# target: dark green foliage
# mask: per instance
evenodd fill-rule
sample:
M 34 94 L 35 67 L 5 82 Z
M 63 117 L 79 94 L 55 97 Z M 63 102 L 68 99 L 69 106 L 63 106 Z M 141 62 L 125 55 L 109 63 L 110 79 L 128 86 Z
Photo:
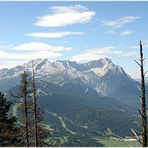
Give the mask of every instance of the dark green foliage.
M 22 125 L 21 128 L 22 129 L 21 136 L 24 141 L 25 142 L 27 147 L 32 146 L 38 147 L 38 146 L 42 147 L 43 146 L 48 146 L 48 145 L 45 140 L 50 135 L 50 131 L 46 130 L 43 126 L 44 122 L 43 120 L 43 116 L 44 112 L 38 103 L 37 100 L 38 97 L 36 91 L 37 89 L 35 85 L 35 79 L 33 79 L 29 76 L 27 72 L 24 71 L 24 73 L 22 73 L 20 77 L 21 77 L 19 85 L 14 89 L 11 97 L 13 97 L 14 102 L 16 102 L 20 105 L 17 106 L 17 116 L 19 124 Z
M 109 128 L 117 135 L 123 136 L 128 135 L 128 136 L 132 135 L 131 131 L 130 130 L 131 127 L 137 128 L 137 125 L 133 122 L 136 121 L 136 118 L 132 117 L 126 113 L 119 111 L 117 113 L 117 110 L 110 110 L 98 108 L 84 108 L 82 109 L 77 109 L 74 111 L 73 109 L 73 113 L 74 114 L 70 113 L 67 114 L 69 118 L 70 119 L 76 123 L 81 125 L 85 125 L 88 126 L 88 132 L 95 136 L 96 136 L 100 133 L 98 132 L 102 133 L 108 128 Z
M 20 132 L 18 128 L 17 127 L 16 122 L 16 118 L 14 117 L 8 117 L 8 113 L 10 108 L 11 103 L 8 101 L 6 99 L 2 93 L 0 91 L 0 146 L 19 146 L 24 144 L 21 142 L 21 138 L 19 136 Z
M 33 131 L 34 135 L 33 134 L 34 142 L 34 146 L 37 147 L 44 147 L 49 146 L 48 143 L 50 142 L 46 142 L 46 140 L 49 136 L 51 131 L 46 129 L 44 126 L 45 123 L 44 123 L 42 114 L 44 114 L 44 111 L 43 110 L 38 103 L 37 87 L 36 86 L 35 71 L 33 61 L 32 62 L 32 76 L 31 81 L 32 95 L 31 97 L 33 102 L 33 106 L 32 108 L 33 114 L 32 112 L 33 116 L 33 120 L 34 118 L 33 125 L 33 129 L 34 127 Z
M 19 89 L 18 93 L 17 98 L 19 98 L 22 102 L 19 108 L 20 112 L 20 114 L 23 114 L 19 117 L 21 117 L 21 123 L 25 125 L 25 127 L 24 132 L 22 136 L 24 136 L 24 133 L 25 133 L 26 142 L 26 146 L 29 147 L 31 145 L 32 141 L 31 139 L 29 142 L 29 139 L 32 134 L 32 130 L 31 130 L 28 128 L 32 126 L 32 110 L 31 108 L 32 104 L 32 100 L 30 98 L 30 93 L 31 93 L 29 82 L 29 77 L 26 71 L 24 71 L 21 75 L 21 79 L 19 85 Z M 31 135 L 30 133 L 31 131 Z
M 11 103 L 7 101 L 5 97 L 3 96 L 5 95 L 0 92 L 0 121 L 8 120 L 8 117 L 7 116 Z
M 76 86 L 74 87 L 72 92 L 68 84 L 62 87 L 45 82 L 42 82 L 42 84 L 39 84 L 38 88 L 41 88 L 44 93 L 49 95 L 40 94 L 40 98 L 39 100 L 42 105 L 45 108 L 51 113 L 55 113 L 61 116 L 65 122 L 68 128 L 74 132 L 84 134 L 90 134 L 93 136 L 97 136 L 104 133 L 104 131 L 108 128 L 110 128 L 116 135 L 123 136 L 130 136 L 133 134 L 130 130 L 131 126 L 132 127 L 136 129 L 139 129 L 137 117 L 133 116 L 137 113 L 138 115 L 138 112 L 134 112 L 130 106 L 125 106 L 117 101 L 111 98 L 107 97 L 102 97 L 98 95 L 93 94 L 86 94 L 82 92 L 82 90 L 79 91 Z M 55 129 L 53 133 L 57 135 L 55 136 L 63 136 L 68 134 L 69 133 L 65 129 L 61 127 L 61 123 L 60 122 L 56 116 L 55 117 L 50 115 L 45 115 L 47 120 L 48 118 L 49 120 L 49 124 Z M 72 123 L 63 117 L 65 117 L 69 119 L 74 122 Z M 80 126 L 86 126 L 89 128 L 84 128 Z M 49 118 L 47 117 L 50 116 Z
M 37 92 L 39 99 L 38 99 L 40 106 L 45 112 L 41 113 L 43 121 L 50 126 L 53 130 L 52 135 L 47 133 L 43 134 L 49 142 L 47 146 L 85 146 L 100 146 L 93 138 L 104 135 L 105 132 L 109 127 L 113 133 L 113 134 L 121 136 L 128 136 L 132 135 L 130 128 L 133 127 L 138 130 L 138 127 L 136 123 L 137 121 L 133 115 L 137 114 L 133 110 L 133 108 L 123 104 L 111 98 L 107 97 L 102 97 L 95 93 L 91 89 L 86 95 L 85 92 L 86 88 L 81 89 L 80 85 L 74 84 L 76 85 L 70 84 L 65 84 L 61 87 L 44 81 L 39 81 L 41 82 L 36 84 L 38 89 Z M 60 137 L 67 137 L 68 139 L 65 145 L 54 140 Z M 66 128 L 63 127 L 62 123 L 59 118 L 60 116 L 66 125 Z M 73 134 L 67 130 L 73 131 L 73 132 L 77 134 Z M 46 146 L 46 144 L 42 145 L 40 146 Z M 86 142 L 88 138 L 88 143 Z
M 51 136 L 51 131 L 50 129 L 46 129 L 45 125 L 45 121 L 43 119 L 43 115 L 41 115 L 45 113 L 44 112 L 41 107 L 37 104 L 36 120 L 37 124 L 38 140 L 37 138 L 38 142 L 37 146 L 40 147 L 45 147 L 49 146 L 49 142 L 45 140 Z M 34 128 L 34 137 L 36 142 L 36 138 L 35 133 L 36 135 L 36 130 Z

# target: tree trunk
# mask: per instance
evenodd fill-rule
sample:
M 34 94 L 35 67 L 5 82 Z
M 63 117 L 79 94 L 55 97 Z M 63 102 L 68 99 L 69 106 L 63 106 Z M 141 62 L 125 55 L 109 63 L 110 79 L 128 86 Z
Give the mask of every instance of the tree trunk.
M 141 77 L 141 109 L 142 125 L 142 145 L 143 147 L 147 147 L 147 120 L 146 109 L 146 105 L 145 90 L 145 80 L 144 69 L 143 60 L 144 62 L 143 54 L 143 50 L 142 45 L 140 40 L 140 61 Z
M 35 78 L 35 74 L 34 70 L 33 61 L 32 62 L 32 67 L 33 73 L 32 77 L 33 83 L 33 92 L 34 106 L 34 113 L 35 127 L 35 147 L 38 147 L 38 128 L 37 115 L 37 102 L 36 91 Z
M 27 100 L 27 82 L 26 78 L 27 80 L 26 75 L 26 71 L 24 71 L 24 97 L 25 111 L 25 120 L 26 124 L 25 122 L 26 126 L 25 124 L 26 132 L 26 137 L 27 147 L 29 147 L 29 137 L 28 124 L 28 113 Z

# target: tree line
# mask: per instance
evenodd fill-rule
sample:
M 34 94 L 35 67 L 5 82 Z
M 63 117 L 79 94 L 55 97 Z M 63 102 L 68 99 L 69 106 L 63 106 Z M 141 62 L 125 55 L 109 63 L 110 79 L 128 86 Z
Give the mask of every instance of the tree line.
M 32 74 L 28 73 L 25 69 L 24 71 L 20 76 L 20 80 L 19 85 L 15 88 L 17 89 L 10 92 L 10 97 L 13 98 L 18 105 L 17 108 L 17 115 L 15 116 L 11 115 L 10 112 L 12 102 L 8 101 L 4 94 L 0 92 L 0 146 L 17 146 L 34 147 L 49 146 L 53 146 L 52 142 L 50 143 L 47 142 L 47 138 L 49 142 L 49 140 L 50 134 L 51 136 L 51 131 L 44 128 L 45 127 L 43 118 L 42 113 L 43 115 L 43 111 L 38 102 L 37 87 L 36 89 L 35 72 L 34 67 L 32 61 Z

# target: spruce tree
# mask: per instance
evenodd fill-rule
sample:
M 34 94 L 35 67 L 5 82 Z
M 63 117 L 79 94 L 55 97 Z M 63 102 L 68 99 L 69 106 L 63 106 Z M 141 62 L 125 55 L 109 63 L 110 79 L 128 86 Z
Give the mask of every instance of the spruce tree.
M 19 137 L 20 132 L 17 126 L 16 119 L 15 117 L 7 117 L 11 115 L 8 115 L 11 103 L 9 100 L 8 102 L 4 95 L 0 91 L 0 144 L 1 148 L 3 146 L 7 147 L 5 146 L 22 146 L 23 144 L 22 140 L 21 142 L 21 137 Z
M 27 147 L 31 146 L 40 147 L 47 146 L 51 146 L 51 142 L 48 141 L 49 138 L 51 138 L 51 129 L 50 131 L 46 128 L 46 124 L 44 121 L 43 116 L 44 112 L 43 109 L 39 103 L 38 97 L 39 97 L 37 90 L 37 85 L 35 77 L 35 72 L 33 64 L 33 61 L 32 63 L 32 78 L 28 73 L 30 72 L 23 71 L 25 72 L 20 75 L 20 82 L 16 90 L 16 92 L 11 93 L 11 97 L 12 95 L 15 99 L 15 100 L 19 105 L 17 108 L 17 117 L 22 130 L 21 135 L 25 142 Z M 56 142 L 52 140 L 52 144 Z
M 20 97 L 21 97 L 25 100 L 23 100 L 24 102 L 24 106 L 25 120 L 25 126 L 26 132 L 25 130 L 26 134 L 26 146 L 29 147 L 29 131 L 28 127 L 29 129 L 28 125 L 29 127 L 28 118 L 28 107 L 27 103 L 28 91 L 27 89 L 29 85 L 28 84 L 28 78 L 27 80 L 28 76 L 26 72 L 25 70 L 23 74 L 22 72 L 21 79 L 19 87 Z
M 11 92 L 11 96 L 13 96 L 15 100 L 19 105 L 17 108 L 17 116 L 19 124 L 21 125 L 22 131 L 21 135 L 25 142 L 27 147 L 31 146 L 35 146 L 33 144 L 34 139 L 32 138 L 33 134 L 34 127 L 33 124 L 33 113 L 32 108 L 33 104 L 32 100 L 31 95 L 32 90 L 31 89 L 30 78 L 27 72 L 25 70 L 20 76 L 20 81 L 18 86 L 15 92 L 14 90 L 12 94 Z

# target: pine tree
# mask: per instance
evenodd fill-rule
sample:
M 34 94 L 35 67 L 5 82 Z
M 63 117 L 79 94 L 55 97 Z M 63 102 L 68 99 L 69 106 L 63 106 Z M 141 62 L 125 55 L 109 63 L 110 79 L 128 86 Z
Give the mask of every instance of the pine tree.
M 8 115 L 11 103 L 9 100 L 8 102 L 4 95 L 0 91 L 0 146 L 21 146 L 23 145 L 23 141 L 22 143 L 20 136 L 19 138 L 20 131 L 17 126 L 16 119 L 17 118 L 13 117 L 8 118 Z
M 33 146 L 33 141 L 34 141 L 32 137 L 33 135 L 33 124 L 32 107 L 33 104 L 31 96 L 31 91 L 30 78 L 26 71 L 24 71 L 20 76 L 21 79 L 16 92 L 11 93 L 11 94 L 16 100 L 20 105 L 18 106 L 17 111 L 18 116 L 17 117 L 22 129 L 22 134 L 21 136 L 25 139 L 26 143 L 25 141 L 27 147 L 32 146 Z
M 35 72 L 33 64 L 33 61 L 32 63 L 32 77 L 28 75 L 26 71 L 23 71 L 25 72 L 21 74 L 21 79 L 17 89 L 16 90 L 15 95 L 12 93 L 11 95 L 18 100 L 19 105 L 20 104 L 17 108 L 18 119 L 22 129 L 22 136 L 25 140 L 26 138 L 25 142 L 27 147 L 31 146 L 40 147 L 47 146 L 51 146 L 47 140 L 50 136 L 51 138 L 51 131 L 47 130 L 45 124 L 43 117 L 44 112 L 42 108 L 39 104 L 38 99 L 37 87 L 35 77 Z
M 27 86 L 28 88 L 28 83 L 27 78 L 28 76 L 25 70 L 24 72 L 21 76 L 21 79 L 19 87 L 20 97 L 23 97 L 24 99 L 24 103 L 25 109 L 24 107 L 25 115 L 25 121 L 26 135 L 26 140 L 28 148 L 29 146 L 29 130 L 28 127 L 29 129 L 28 125 L 29 127 L 28 123 L 29 125 L 28 120 L 28 108 L 27 101 L 28 93 Z

